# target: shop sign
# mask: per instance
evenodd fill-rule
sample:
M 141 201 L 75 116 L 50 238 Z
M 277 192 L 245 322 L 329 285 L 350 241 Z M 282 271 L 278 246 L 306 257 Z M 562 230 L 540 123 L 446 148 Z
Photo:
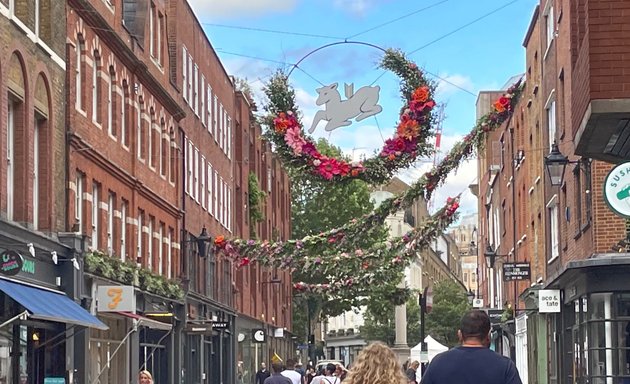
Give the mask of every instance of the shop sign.
M 560 290 L 539 290 L 539 313 L 561 313 L 560 294 Z
M 66 384 L 66 382 L 65 378 L 61 377 L 47 377 L 45 378 L 44 379 L 44 384 Z
M 229 329 L 229 322 L 221 321 L 213 321 L 211 324 L 212 329 L 215 330 L 225 330 Z
M 618 165 L 611 170 L 606 177 L 604 182 L 603 191 L 604 200 L 612 211 L 619 216 L 625 218 L 630 218 L 630 162 L 626 162 Z
M 503 310 L 501 309 L 487 309 L 487 313 L 491 324 L 497 324 L 501 323 L 502 316 L 503 314 Z
M 189 324 L 185 327 L 185 331 L 189 333 L 201 334 L 210 335 L 212 334 L 212 328 L 211 324 Z
M 0 254 L 0 273 L 5 275 L 12 276 L 17 274 L 21 271 L 24 264 L 24 260 L 22 256 L 18 252 L 11 250 L 6 250 Z
M 278 328 L 274 329 L 274 337 L 277 338 L 283 338 L 284 336 L 284 329 L 282 328 Z
M 530 263 L 503 263 L 503 281 L 505 282 L 517 280 L 526 280 L 530 279 Z
M 116 286 L 98 286 L 97 293 L 97 312 L 128 312 L 135 313 L 136 309 L 136 304 L 134 288 L 133 286 L 123 286 L 120 285 Z
M 252 332 L 252 339 L 254 343 L 265 343 L 266 341 L 266 334 L 264 329 L 253 329 Z

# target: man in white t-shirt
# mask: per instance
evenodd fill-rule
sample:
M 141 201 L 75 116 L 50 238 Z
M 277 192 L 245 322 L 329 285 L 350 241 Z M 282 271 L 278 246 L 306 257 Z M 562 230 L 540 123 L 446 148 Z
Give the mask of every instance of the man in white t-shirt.
M 336 369 L 335 365 L 331 363 L 326 365 L 323 373 L 324 375 L 317 376 L 313 378 L 311 384 L 340 384 L 340 378 L 333 376 Z
M 285 376 L 291 380 L 293 384 L 301 384 L 302 380 L 302 375 L 298 372 L 295 369 L 295 365 L 296 363 L 294 359 L 293 359 L 288 358 L 286 362 L 285 370 L 281 372 L 281 375 Z

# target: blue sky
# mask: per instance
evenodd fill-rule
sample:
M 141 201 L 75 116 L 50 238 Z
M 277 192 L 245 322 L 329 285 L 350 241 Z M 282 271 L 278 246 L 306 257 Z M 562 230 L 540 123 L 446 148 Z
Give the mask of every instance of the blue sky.
M 446 153 L 451 146 L 469 131 L 475 122 L 476 92 L 501 88 L 510 77 L 524 71 L 524 50 L 522 43 L 537 0 L 244 0 L 189 0 L 214 47 L 229 73 L 248 80 L 257 95 L 264 81 L 279 67 L 292 65 L 310 52 L 326 44 L 347 40 L 366 42 L 385 48 L 400 48 L 405 52 L 439 84 L 436 100 L 445 104 L 441 152 Z M 290 80 L 297 92 L 304 123 L 308 130 L 313 114 L 320 108 L 315 105 L 316 89 L 323 84 L 338 83 L 342 90 L 344 83 L 354 83 L 356 89 L 374 82 L 381 87 L 379 104 L 384 108 L 382 113 L 361 123 L 327 133 L 320 124 L 313 135 L 325 137 L 354 157 L 369 156 L 383 145 L 383 140 L 393 135 L 400 103 L 397 78 L 389 72 L 378 78 L 384 72 L 376 68 L 382 53 L 377 49 L 355 44 L 341 44 L 320 51 L 308 57 L 292 73 Z M 476 181 L 476 166 L 474 161 L 463 165 L 435 195 L 434 207 L 438 208 L 447 197 L 463 192 L 463 212 L 476 211 L 476 199 L 466 190 L 469 183 Z M 430 160 L 400 175 L 405 181 L 411 182 L 431 167 Z M 271 33 L 264 30 L 282 31 L 287 33 Z

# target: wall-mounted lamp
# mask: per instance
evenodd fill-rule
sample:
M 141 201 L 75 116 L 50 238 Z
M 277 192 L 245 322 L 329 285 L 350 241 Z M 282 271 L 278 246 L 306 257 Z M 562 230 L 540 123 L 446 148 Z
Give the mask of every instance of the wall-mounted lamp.
M 59 259 L 56 251 L 52 251 L 51 254 L 51 258 L 54 264 L 56 265 L 60 262 L 72 262 L 73 266 L 76 270 L 80 270 L 80 265 L 76 257 L 74 257 L 70 259 Z
M 494 269 L 495 262 L 497 258 L 500 258 L 507 257 L 507 255 L 498 255 L 495 250 L 491 247 L 489 243 L 488 243 L 484 252 L 484 257 L 486 258 L 486 262 L 489 267 L 493 269 Z
M 567 156 L 563 155 L 560 151 L 558 146 L 556 142 L 552 143 L 552 148 L 549 154 L 544 159 L 544 163 L 551 182 L 551 186 L 560 186 L 563 184 L 564 176 L 565 171 L 568 164 L 574 164 L 580 161 L 570 161 Z

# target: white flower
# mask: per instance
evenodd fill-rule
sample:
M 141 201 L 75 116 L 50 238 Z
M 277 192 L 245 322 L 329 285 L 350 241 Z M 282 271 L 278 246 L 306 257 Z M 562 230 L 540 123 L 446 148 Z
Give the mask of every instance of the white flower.
M 321 161 L 317 159 L 316 158 L 313 162 L 313 163 L 315 166 L 319 166 L 321 163 Z

